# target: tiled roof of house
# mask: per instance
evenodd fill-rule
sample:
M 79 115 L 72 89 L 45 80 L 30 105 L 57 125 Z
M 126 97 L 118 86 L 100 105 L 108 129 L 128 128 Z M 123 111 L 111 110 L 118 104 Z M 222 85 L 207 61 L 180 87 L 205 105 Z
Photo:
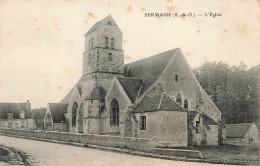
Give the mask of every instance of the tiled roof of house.
M 32 114 L 30 109 L 30 105 L 28 108 L 28 103 L 0 103 L 0 119 L 7 119 L 8 117 L 7 118 L 7 113 L 11 113 L 13 114 L 13 118 L 15 119 L 19 119 L 20 117 L 19 112 L 20 114 L 23 110 L 25 112 L 25 116 L 26 120 L 28 118 L 32 118 Z
M 166 94 L 162 92 L 154 95 L 147 94 L 137 105 L 136 108 L 133 109 L 133 113 L 144 112 L 159 111 L 157 110 L 168 111 L 186 111 L 184 112 L 188 111 L 182 107 Z
M 249 129 L 252 125 L 254 123 L 241 123 L 237 124 L 225 124 L 226 136 L 228 138 L 244 138 Z
M 66 120 L 65 116 L 64 115 L 65 111 L 66 113 L 67 111 L 68 104 L 58 103 L 49 103 L 49 106 L 53 121 L 53 123 L 58 123 L 65 122 Z
M 159 77 L 167 65 L 177 49 L 173 49 L 153 56 L 151 57 L 142 59 L 128 64 L 124 65 L 124 73 L 126 77 L 131 77 L 138 78 L 143 80 L 143 86 L 142 86 L 140 95 L 144 93 Z
M 142 84 L 142 80 L 140 79 L 123 78 L 122 78 L 117 78 L 124 89 L 132 102 L 134 102 L 136 99 L 138 95 L 139 90 Z
M 75 86 L 76 86 L 80 95 L 81 95 L 81 79 L 79 79 L 79 80 L 76 84 L 74 87 L 73 85 L 73 87 L 69 92 L 60 102 L 61 103 L 69 103 L 70 101 L 71 95 L 72 97 L 73 90 Z
M 98 87 L 94 87 L 89 95 L 85 97 L 85 100 L 104 100 L 106 95 L 106 91 L 100 86 L 96 86 Z

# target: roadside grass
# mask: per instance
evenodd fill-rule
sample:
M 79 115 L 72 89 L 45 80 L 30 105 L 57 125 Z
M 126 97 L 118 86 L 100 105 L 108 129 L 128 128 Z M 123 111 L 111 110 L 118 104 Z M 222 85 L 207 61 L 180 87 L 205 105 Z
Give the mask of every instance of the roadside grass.
M 185 149 L 194 150 L 199 150 L 203 155 L 204 159 L 208 160 L 208 161 L 212 160 L 216 161 L 217 160 L 221 162 L 222 163 L 233 164 L 252 165 L 260 165 L 260 159 L 259 152 L 260 148 L 256 145 L 241 146 L 233 145 L 221 145 L 217 146 L 193 146 L 185 148 Z
M 2 148 L 1 147 L 0 145 L 0 162 L 8 162 L 12 159 L 11 158 L 8 151 Z

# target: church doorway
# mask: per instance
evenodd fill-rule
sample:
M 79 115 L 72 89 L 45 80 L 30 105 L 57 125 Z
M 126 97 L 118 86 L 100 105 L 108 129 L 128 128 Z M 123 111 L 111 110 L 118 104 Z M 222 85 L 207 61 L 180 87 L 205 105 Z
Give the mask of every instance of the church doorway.
M 77 114 L 78 105 L 75 101 L 72 107 L 72 131 L 75 132 L 76 132 L 76 128 Z

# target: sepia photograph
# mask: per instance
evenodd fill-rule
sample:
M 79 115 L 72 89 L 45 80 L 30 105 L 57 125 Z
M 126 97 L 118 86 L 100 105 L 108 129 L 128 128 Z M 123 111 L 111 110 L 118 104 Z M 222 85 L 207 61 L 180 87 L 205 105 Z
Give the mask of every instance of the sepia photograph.
M 163 166 L 260 165 L 260 0 L 130 0 L 115 0 L 0 0 L 0 165 L 44 166 Z

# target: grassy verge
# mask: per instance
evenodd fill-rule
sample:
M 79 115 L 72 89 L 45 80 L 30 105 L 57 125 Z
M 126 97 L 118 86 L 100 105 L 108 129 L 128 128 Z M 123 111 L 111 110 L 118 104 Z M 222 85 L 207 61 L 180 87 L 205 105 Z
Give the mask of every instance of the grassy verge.
M 234 164 L 251 165 L 260 165 L 260 160 L 259 151 L 260 149 L 255 145 L 246 146 L 226 145 L 222 145 L 218 146 L 198 146 L 188 147 L 184 149 L 196 150 L 200 150 L 203 155 L 204 159 L 209 160 L 217 160 L 221 162 L 222 163 Z

